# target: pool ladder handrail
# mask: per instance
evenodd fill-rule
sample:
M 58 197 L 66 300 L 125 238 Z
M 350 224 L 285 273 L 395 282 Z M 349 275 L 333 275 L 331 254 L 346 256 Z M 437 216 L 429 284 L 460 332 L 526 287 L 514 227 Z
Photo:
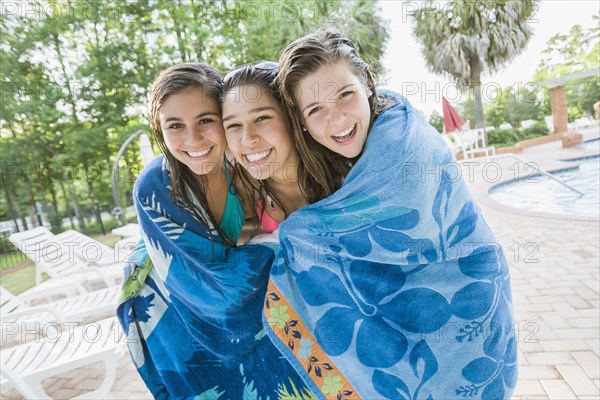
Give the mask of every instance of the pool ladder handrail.
M 526 165 L 533 164 L 518 156 L 513 153 L 506 153 L 502 154 L 476 158 L 475 160 L 481 161 L 482 160 L 488 160 L 502 158 L 513 158 L 521 162 Z M 563 181 L 549 173 L 540 167 L 538 165 L 538 172 L 561 184 L 562 185 L 578 194 L 579 196 L 583 196 L 585 194 L 572 187 Z M 465 161 L 469 161 L 474 159 L 470 159 L 468 160 L 462 160 Z

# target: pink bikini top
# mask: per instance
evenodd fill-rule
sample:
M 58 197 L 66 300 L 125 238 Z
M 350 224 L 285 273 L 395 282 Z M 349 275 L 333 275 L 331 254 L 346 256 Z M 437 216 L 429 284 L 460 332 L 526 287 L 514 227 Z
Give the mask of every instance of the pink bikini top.
M 266 210 L 266 207 L 263 211 L 263 201 L 259 198 L 258 203 L 257 212 L 259 216 L 263 230 L 267 233 L 271 233 L 278 229 L 280 223 L 276 221 L 273 217 L 270 216 Z M 261 214 L 261 209 L 263 212 Z

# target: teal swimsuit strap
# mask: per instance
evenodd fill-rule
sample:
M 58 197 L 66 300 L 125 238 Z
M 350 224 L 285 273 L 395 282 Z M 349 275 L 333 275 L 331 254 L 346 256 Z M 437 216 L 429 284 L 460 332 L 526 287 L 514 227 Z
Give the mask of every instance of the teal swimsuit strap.
M 226 204 L 222 219 L 219 225 L 223 230 L 226 233 L 233 239 L 237 241 L 238 238 L 243 226 L 245 218 L 245 213 L 241 202 L 236 193 L 234 188 L 231 184 L 230 173 L 226 161 L 224 167 L 227 181 L 228 189 Z

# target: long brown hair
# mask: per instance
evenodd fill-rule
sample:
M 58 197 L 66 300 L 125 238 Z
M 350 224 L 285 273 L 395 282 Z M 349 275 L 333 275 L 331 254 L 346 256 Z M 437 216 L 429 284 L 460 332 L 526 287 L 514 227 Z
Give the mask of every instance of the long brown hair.
M 351 40 L 338 31 L 329 28 L 318 30 L 298 39 L 289 45 L 283 52 L 279 61 L 279 70 L 277 78 L 279 84 L 283 101 L 292 114 L 291 123 L 301 128 L 300 114 L 297 104 L 297 93 L 301 80 L 324 66 L 336 64 L 343 62 L 349 66 L 353 74 L 374 94 L 368 98 L 371 112 L 371 124 L 376 115 L 392 104 L 389 99 L 377 97 L 376 84 L 368 64 L 360 58 L 356 47 Z M 308 132 L 304 130 L 293 129 L 295 143 L 300 157 L 304 161 L 305 169 L 302 174 L 310 176 L 312 180 L 300 181 L 303 185 L 311 182 L 317 186 L 303 188 L 306 192 L 311 194 L 308 198 L 310 202 L 317 201 L 332 194 L 340 187 L 342 181 L 351 168 L 354 159 L 349 159 L 325 147 L 312 138 Z
M 166 159 L 170 171 L 171 197 L 174 203 L 191 211 L 196 218 L 209 230 L 214 228 L 222 242 L 228 246 L 235 247 L 236 243 L 234 238 L 228 236 L 222 229 L 210 209 L 206 195 L 207 187 L 206 177 L 196 175 L 184 164 L 175 158 L 167 148 L 160 122 L 159 111 L 162 105 L 170 96 L 191 88 L 198 88 L 206 98 L 212 98 L 220 105 L 219 99 L 222 87 L 222 77 L 214 68 L 202 63 L 185 63 L 173 66 L 161 72 L 152 84 L 149 106 L 149 117 L 152 127 L 153 135 Z M 198 202 L 200 206 L 195 204 L 194 199 Z
M 245 86 L 251 86 L 260 88 L 268 95 L 270 100 L 280 105 L 285 117 L 290 121 L 290 116 L 287 108 L 283 106 L 278 88 L 276 79 L 278 70 L 276 62 L 260 61 L 252 63 L 245 64 L 236 68 L 227 74 L 224 79 L 221 102 L 224 101 L 226 93 L 235 88 Z M 260 220 L 259 215 L 262 216 L 267 205 L 267 194 L 283 212 L 287 219 L 288 213 L 286 207 L 280 199 L 275 190 L 271 189 L 268 183 L 268 179 L 255 179 L 239 162 L 234 164 L 234 179 L 240 183 L 244 190 L 243 196 L 249 204 L 253 214 L 254 220 L 257 224 L 253 233 L 254 235 L 260 226 L 258 223 Z M 262 206 L 259 211 L 256 199 L 258 195 L 262 195 L 266 199 L 262 202 Z M 304 164 L 303 160 L 299 160 L 298 170 Z M 306 199 L 306 195 L 302 190 L 302 186 L 299 185 L 302 194 Z M 289 125 L 291 130 L 295 129 L 290 123 Z M 292 139 L 292 147 L 295 143 Z M 292 132 L 288 133 L 293 137 Z

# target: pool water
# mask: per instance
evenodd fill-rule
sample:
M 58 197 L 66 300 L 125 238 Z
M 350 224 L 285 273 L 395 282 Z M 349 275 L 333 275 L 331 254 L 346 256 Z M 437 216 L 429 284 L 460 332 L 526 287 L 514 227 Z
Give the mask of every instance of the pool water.
M 583 142 L 581 146 L 585 150 L 595 150 L 596 152 L 600 153 L 600 139 L 593 139 Z
M 552 174 L 577 190 L 583 193 L 583 197 L 547 177 L 540 175 L 528 179 L 506 184 L 501 184 L 491 189 L 490 195 L 495 201 L 517 208 L 540 212 L 556 214 L 567 214 L 583 216 L 600 217 L 600 157 L 596 157 L 580 160 L 571 160 L 575 164 L 579 164 L 579 168 L 573 168 Z

